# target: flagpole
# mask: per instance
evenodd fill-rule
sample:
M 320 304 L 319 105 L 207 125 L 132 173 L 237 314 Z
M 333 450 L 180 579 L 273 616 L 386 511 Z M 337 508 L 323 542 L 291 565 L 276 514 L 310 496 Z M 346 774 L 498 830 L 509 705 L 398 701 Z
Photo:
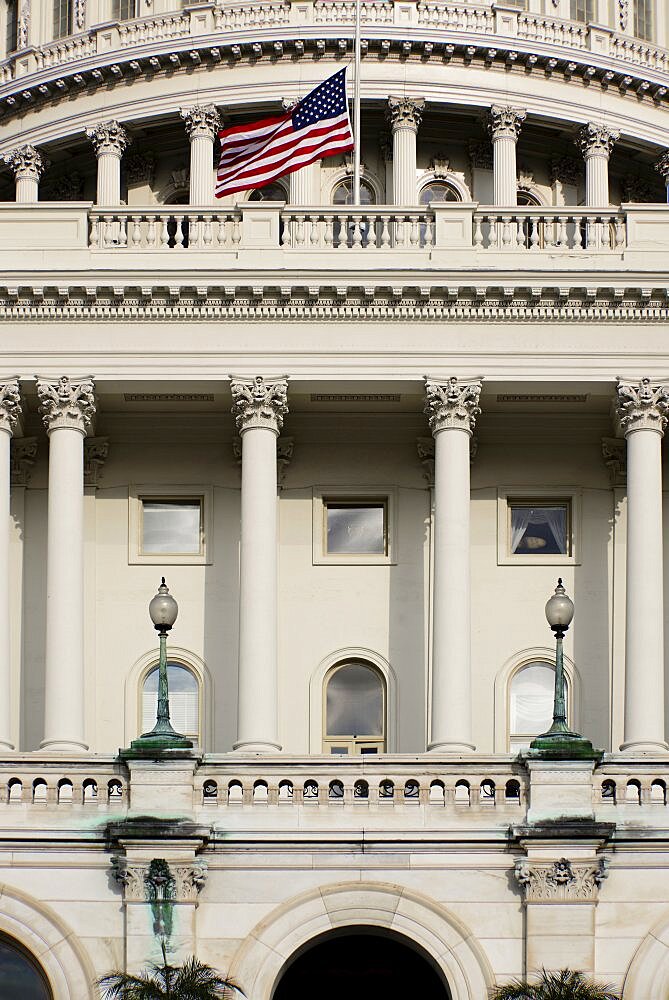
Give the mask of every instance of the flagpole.
M 355 0 L 355 23 L 354 46 L 354 100 L 353 104 L 354 116 L 353 128 L 354 136 L 353 167 L 353 204 L 359 207 L 360 203 L 360 82 L 361 56 L 361 0 Z

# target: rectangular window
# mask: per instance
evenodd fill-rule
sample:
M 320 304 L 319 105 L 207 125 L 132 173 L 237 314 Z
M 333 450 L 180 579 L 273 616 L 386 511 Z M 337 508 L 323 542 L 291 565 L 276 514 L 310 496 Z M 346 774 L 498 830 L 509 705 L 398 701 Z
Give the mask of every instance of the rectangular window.
M 212 534 L 211 527 L 212 505 L 212 488 L 192 488 L 176 486 L 162 488 L 158 491 L 149 487 L 137 487 L 129 489 L 129 562 L 153 564 L 197 564 L 210 563 L 212 559 Z
M 646 40 L 651 41 L 653 36 L 652 0 L 634 0 L 634 35 L 639 38 Z
M 122 21 L 132 19 L 136 17 L 135 0 L 112 0 L 111 11 L 111 18 L 115 21 Z
M 324 503 L 326 523 L 326 539 L 325 550 L 329 554 L 387 555 L 387 510 L 385 501 L 330 500 L 325 498 Z
M 18 0 L 9 0 L 6 9 L 6 53 L 9 54 L 16 51 L 18 44 Z
M 568 501 L 557 501 L 509 499 L 509 546 L 511 555 L 570 555 L 570 505 Z
M 54 39 L 59 39 L 71 33 L 71 0 L 53 0 L 53 35 Z
M 579 21 L 590 24 L 593 20 L 593 0 L 570 0 L 570 19 Z

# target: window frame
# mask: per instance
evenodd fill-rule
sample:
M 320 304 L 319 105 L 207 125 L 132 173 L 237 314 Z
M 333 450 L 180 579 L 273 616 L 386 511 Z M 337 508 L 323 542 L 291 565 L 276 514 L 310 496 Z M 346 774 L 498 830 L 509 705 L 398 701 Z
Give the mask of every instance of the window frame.
M 388 736 L 388 686 L 387 679 L 382 671 L 374 664 L 362 658 L 356 658 L 350 657 L 333 664 L 325 674 L 322 685 L 322 752 L 330 757 L 341 756 L 355 757 L 372 756 L 376 757 L 387 752 Z M 355 736 L 328 736 L 327 729 L 327 691 L 330 680 L 341 670 L 354 664 L 360 664 L 373 671 L 380 681 L 382 693 L 382 734 L 380 738 L 366 734 Z M 333 754 L 332 747 L 345 747 L 349 752 L 345 754 Z
M 379 487 L 317 487 L 313 489 L 312 506 L 312 565 L 395 565 L 397 561 L 397 532 L 396 528 L 397 508 L 397 488 Z M 344 505 L 348 503 L 362 505 L 385 504 L 386 548 L 385 553 L 328 553 L 327 548 L 327 506 L 330 502 Z
M 497 492 L 497 565 L 559 566 L 568 565 L 580 565 L 580 551 L 582 495 L 580 490 L 576 488 L 533 487 L 525 485 L 517 488 L 499 488 Z M 547 506 L 551 504 L 567 504 L 568 508 L 567 531 L 569 550 L 567 554 L 545 554 L 511 553 L 511 505 L 521 503 L 526 506 L 531 504 Z
M 57 41 L 70 36 L 73 32 L 74 25 L 73 23 L 74 15 L 73 4 L 72 0 L 51 0 L 52 41 Z M 66 8 L 66 19 L 67 21 L 66 30 L 61 31 L 60 26 L 63 20 L 62 12 L 62 8 Z M 58 4 L 59 12 L 59 22 L 57 27 L 56 20 L 56 4 Z
M 652 0 L 633 0 L 632 19 L 632 29 L 634 37 L 647 42 L 652 42 L 655 29 L 655 22 L 654 9 Z M 644 15 L 643 19 L 647 26 L 646 33 L 640 33 L 638 29 L 641 20 L 640 15 L 640 4 L 644 4 Z M 645 7 L 646 1 L 649 6 Z M 647 20 L 645 14 L 648 14 Z
M 197 747 L 204 747 L 204 681 L 197 670 L 177 656 L 168 655 L 168 665 L 175 665 L 187 671 L 195 679 L 198 695 L 197 711 L 198 715 L 198 729 L 197 738 L 193 741 Z M 159 659 L 155 658 L 143 669 L 139 677 L 139 684 L 137 690 L 138 701 L 137 712 L 137 736 L 141 736 L 143 732 L 144 704 L 144 688 L 149 675 L 159 667 Z M 193 739 L 193 734 L 183 733 L 188 739 Z
M 128 562 L 132 565 L 210 565 L 213 561 L 213 490 L 211 486 L 185 485 L 142 485 L 132 485 L 129 489 L 128 520 Z M 168 501 L 199 500 L 201 507 L 201 549 L 199 553 L 145 553 L 142 549 L 143 501 L 167 502 Z

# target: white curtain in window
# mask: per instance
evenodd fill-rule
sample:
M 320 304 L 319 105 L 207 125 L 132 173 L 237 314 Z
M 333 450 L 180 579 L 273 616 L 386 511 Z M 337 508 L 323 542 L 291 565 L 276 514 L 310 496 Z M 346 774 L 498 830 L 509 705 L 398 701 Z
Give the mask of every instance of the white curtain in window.
M 512 508 L 512 520 L 511 547 L 512 553 L 516 552 L 530 524 L 547 525 L 555 540 L 559 553 L 565 553 L 566 527 L 566 508 L 562 506 L 547 507 L 528 508 L 516 507 Z
M 521 734 L 530 734 L 535 735 L 550 728 L 552 720 L 555 672 L 553 667 L 546 663 L 536 662 L 527 665 L 516 673 L 512 680 L 510 698 L 510 725 L 512 737 Z
M 169 663 L 168 668 L 168 678 L 170 713 L 170 720 L 174 729 L 181 734 L 199 739 L 199 694 L 198 681 L 190 670 L 178 664 Z M 155 667 L 145 678 L 142 701 L 142 732 L 150 731 L 155 726 L 157 705 L 158 671 Z

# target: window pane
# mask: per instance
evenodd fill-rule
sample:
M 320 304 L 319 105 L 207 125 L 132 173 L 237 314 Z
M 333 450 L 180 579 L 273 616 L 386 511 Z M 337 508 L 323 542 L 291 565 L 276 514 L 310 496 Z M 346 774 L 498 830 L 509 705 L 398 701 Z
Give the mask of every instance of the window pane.
M 199 554 L 201 550 L 201 500 L 162 501 L 142 500 L 142 552 L 146 554 L 158 553 L 181 554 Z
M 451 185 L 444 182 L 433 182 L 422 188 L 420 192 L 419 203 L 425 206 L 431 202 L 456 202 L 461 200 L 458 192 Z
M 120 21 L 123 20 L 127 20 L 135 17 L 135 0 L 112 0 L 112 19 Z
M 285 202 L 287 198 L 285 189 L 279 183 L 271 183 L 261 188 L 254 189 L 249 196 L 249 201 L 280 201 Z
M 327 736 L 376 736 L 383 737 L 383 711 L 384 703 L 382 679 L 374 669 L 362 663 L 352 663 L 342 667 L 333 674 L 328 682 L 326 697 L 326 724 Z
M 385 504 L 363 505 L 327 503 L 326 507 L 327 523 L 327 553 L 386 554 Z
M 18 30 L 17 20 L 18 0 L 9 0 L 6 9 L 6 50 L 7 54 L 16 51 L 18 42 L 17 35 L 17 28 Z
M 342 181 L 333 192 L 333 205 L 353 205 L 353 178 Z M 363 181 L 361 181 L 360 188 L 360 201 L 361 205 L 370 205 L 375 203 L 375 193 L 371 186 Z
M 47 988 L 44 978 L 32 962 L 20 950 L 7 941 L 0 941 L 0 997 L 21 997 L 21 1000 L 51 1000 L 51 991 Z
M 652 0 L 634 0 L 634 34 L 638 37 L 647 40 L 652 40 Z
M 199 739 L 199 687 L 197 679 L 190 670 L 178 664 L 167 663 L 170 710 L 170 720 L 175 730 L 179 733 Z M 144 683 L 142 706 L 142 732 L 151 731 L 156 720 L 159 669 L 155 667 L 147 676 Z
M 548 730 L 552 723 L 552 719 L 555 676 L 554 668 L 548 663 L 531 663 L 517 672 L 512 679 L 510 701 L 510 719 L 511 737 L 521 734 L 537 735 Z
M 570 15 L 571 19 L 590 23 L 593 19 L 593 0 L 570 0 Z
M 60 38 L 70 33 L 70 0 L 53 0 L 53 29 L 54 39 Z
M 568 536 L 567 532 L 568 504 L 535 504 L 537 505 L 511 503 L 511 552 L 515 554 L 534 554 L 543 555 L 568 554 Z

